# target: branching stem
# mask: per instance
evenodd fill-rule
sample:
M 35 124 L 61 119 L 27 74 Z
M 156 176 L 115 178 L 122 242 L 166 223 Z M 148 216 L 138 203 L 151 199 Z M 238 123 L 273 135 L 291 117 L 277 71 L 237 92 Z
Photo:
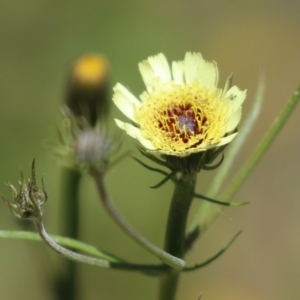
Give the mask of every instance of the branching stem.
M 131 237 L 147 250 L 154 255 L 160 259 L 166 264 L 176 269 L 181 269 L 185 266 L 185 262 L 183 260 L 164 251 L 154 245 L 133 228 L 128 222 L 120 213 L 115 206 L 107 193 L 105 185 L 103 181 L 103 174 L 102 174 L 96 170 L 89 172 L 94 179 L 101 199 L 105 207 L 112 217 L 115 222 Z
M 41 221 L 33 220 L 34 224 L 40 236 L 45 243 L 52 249 L 58 253 L 71 260 L 78 262 L 109 269 L 129 270 L 134 271 L 142 272 L 149 275 L 156 275 L 165 272 L 166 268 L 164 265 L 133 264 L 127 263 L 111 262 L 107 260 L 99 258 L 89 256 L 77 253 L 63 247 L 54 241 L 49 235 L 45 229 L 43 222 Z

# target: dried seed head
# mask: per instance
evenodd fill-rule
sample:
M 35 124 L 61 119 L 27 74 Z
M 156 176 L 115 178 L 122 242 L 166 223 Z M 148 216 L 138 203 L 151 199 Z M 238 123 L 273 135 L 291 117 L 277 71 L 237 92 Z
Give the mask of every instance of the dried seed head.
M 47 198 L 47 193 L 45 189 L 43 179 L 42 180 L 42 189 L 39 189 L 36 183 L 35 170 L 35 160 L 33 160 L 32 165 L 32 172 L 31 177 L 26 181 L 24 177 L 23 173 L 21 173 L 21 179 L 19 182 L 19 191 L 10 183 L 7 184 L 11 192 L 15 202 L 11 202 L 3 196 L 1 197 L 4 201 L 9 207 L 12 212 L 16 217 L 24 219 L 31 219 L 42 220 L 42 211 L 41 206 L 46 202 Z

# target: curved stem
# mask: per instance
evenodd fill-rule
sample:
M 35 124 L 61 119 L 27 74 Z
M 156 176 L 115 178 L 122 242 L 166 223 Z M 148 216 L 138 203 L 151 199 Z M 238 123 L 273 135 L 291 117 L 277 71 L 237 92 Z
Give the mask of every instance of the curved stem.
M 166 264 L 176 269 L 182 269 L 186 263 L 182 260 L 160 249 L 154 245 L 150 242 L 133 228 L 128 222 L 119 212 L 111 200 L 107 193 L 103 180 L 103 175 L 96 170 L 92 170 L 90 173 L 94 179 L 101 199 L 105 207 L 108 211 L 116 223 L 130 236 L 151 253 L 160 259 Z
M 165 251 L 180 258 L 184 258 L 185 246 L 185 233 L 188 214 L 194 195 L 197 174 L 193 172 L 191 173 L 182 173 L 180 178 L 176 181 L 170 208 L 165 239 Z M 161 281 L 159 295 L 159 300 L 174 300 L 179 279 L 180 271 L 176 270 L 170 270 L 169 273 L 164 274 Z
M 96 256 L 109 261 L 109 262 L 113 262 L 126 263 L 125 261 L 115 256 L 105 252 L 98 249 L 94 246 L 86 244 L 80 241 L 72 239 L 65 237 L 55 235 L 51 235 L 50 238 L 60 245 L 73 249 L 77 251 L 85 252 L 87 254 Z M 16 231 L 0 230 L 0 238 L 17 239 L 35 241 L 42 241 L 38 233 L 27 231 Z
M 87 256 L 77 253 L 65 248 L 58 244 L 50 237 L 46 231 L 43 223 L 39 221 L 34 221 L 34 224 L 40 236 L 48 246 L 58 253 L 63 255 L 71 260 L 88 264 L 101 267 L 104 268 L 110 268 L 110 262 L 106 260 Z
M 165 272 L 166 268 L 164 265 L 147 265 L 137 264 L 121 263 L 111 262 L 107 260 L 99 258 L 87 256 L 82 254 L 77 253 L 63 247 L 55 242 L 48 234 L 45 229 L 44 225 L 41 221 L 33 220 L 34 224 L 40 236 L 45 243 L 52 249 L 58 253 L 69 259 L 74 261 L 104 268 L 111 269 L 129 270 L 143 272 L 149 275 L 154 275 Z

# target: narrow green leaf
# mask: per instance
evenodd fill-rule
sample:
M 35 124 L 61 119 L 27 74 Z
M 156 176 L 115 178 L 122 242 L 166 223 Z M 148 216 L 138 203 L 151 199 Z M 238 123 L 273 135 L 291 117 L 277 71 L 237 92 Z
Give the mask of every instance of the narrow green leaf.
M 221 160 L 217 163 L 214 165 L 209 166 L 211 165 L 204 165 L 203 168 L 205 170 L 209 170 L 207 171 L 212 170 L 213 170 L 219 167 L 223 162 L 224 158 L 224 154 L 222 154 Z
M 51 235 L 52 239 L 58 243 L 66 247 L 76 250 L 81 251 L 88 254 L 97 256 L 110 261 L 111 262 L 125 262 L 115 256 L 103 251 L 98 250 L 96 247 L 86 244 L 77 240 L 72 239 L 55 235 Z M 43 242 L 38 233 L 31 232 L 25 231 L 14 231 L 0 230 L 0 238 L 12 239 L 16 239 L 36 241 Z
M 205 196 L 201 194 L 196 193 L 193 195 L 197 198 L 213 203 L 225 206 L 231 206 L 235 207 L 244 205 L 249 204 L 251 203 L 249 202 L 224 202 L 216 200 L 213 199 Z
M 300 83 L 293 95 L 274 121 L 266 133 L 247 161 L 222 194 L 222 198 L 227 201 L 232 198 L 235 193 L 244 182 L 254 168 L 266 152 L 281 130 L 290 116 L 293 111 L 300 100 Z
M 241 233 L 243 231 L 239 231 L 230 241 L 227 245 L 226 245 L 217 253 L 212 257 L 204 262 L 199 264 L 197 264 L 191 267 L 186 267 L 182 270 L 186 272 L 193 271 L 206 266 L 211 263 L 222 255 L 232 244 Z

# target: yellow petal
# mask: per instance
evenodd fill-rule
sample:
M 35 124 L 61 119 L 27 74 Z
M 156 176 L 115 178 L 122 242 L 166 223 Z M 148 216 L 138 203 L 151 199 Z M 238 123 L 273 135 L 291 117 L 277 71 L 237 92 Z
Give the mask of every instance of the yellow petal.
M 172 70 L 173 78 L 176 84 L 183 84 L 184 82 L 184 66 L 183 61 L 177 61 L 179 62 L 174 61 L 172 64 Z
M 236 86 L 234 86 L 230 88 L 225 95 L 226 98 L 230 100 L 230 101 L 227 102 L 234 110 L 241 106 L 245 99 L 246 98 L 247 90 L 242 91 Z
M 230 117 L 228 120 L 226 126 L 227 124 L 226 132 L 230 132 L 236 128 L 240 121 L 242 113 L 242 108 L 240 107 L 242 106 L 238 107 Z
M 155 78 L 155 74 L 152 67 L 151 66 L 147 60 L 146 60 L 144 61 L 143 61 L 138 64 L 139 70 L 141 74 L 143 80 L 148 92 L 152 92 L 153 88 L 153 79 Z
M 114 88 L 114 91 L 113 100 L 116 105 L 124 115 L 128 117 L 132 121 L 136 122 L 135 117 L 135 110 L 140 106 L 141 102 L 134 96 L 122 85 L 118 83 Z
M 184 63 L 184 67 L 186 83 L 190 84 L 196 81 L 200 83 L 205 88 L 209 89 L 217 87 L 219 77 L 218 72 L 217 64 L 214 62 L 206 62 L 200 53 L 192 53 L 188 52 L 185 56 Z
M 156 149 L 155 148 L 151 142 L 143 137 L 140 129 L 136 127 L 131 124 L 123 122 L 117 119 L 115 119 L 115 121 L 118 127 L 124 130 L 127 134 L 136 139 L 147 149 L 152 150 Z
M 153 70 L 155 77 L 156 77 L 160 78 L 162 83 L 165 83 L 171 80 L 171 73 L 169 65 L 167 60 L 163 53 L 161 53 L 155 56 L 152 56 L 148 58 L 148 61 Z
M 225 137 L 223 137 L 219 143 L 214 146 L 220 147 L 219 146 L 227 144 L 231 142 L 235 137 L 238 133 L 236 133 L 238 132 L 234 133 Z

